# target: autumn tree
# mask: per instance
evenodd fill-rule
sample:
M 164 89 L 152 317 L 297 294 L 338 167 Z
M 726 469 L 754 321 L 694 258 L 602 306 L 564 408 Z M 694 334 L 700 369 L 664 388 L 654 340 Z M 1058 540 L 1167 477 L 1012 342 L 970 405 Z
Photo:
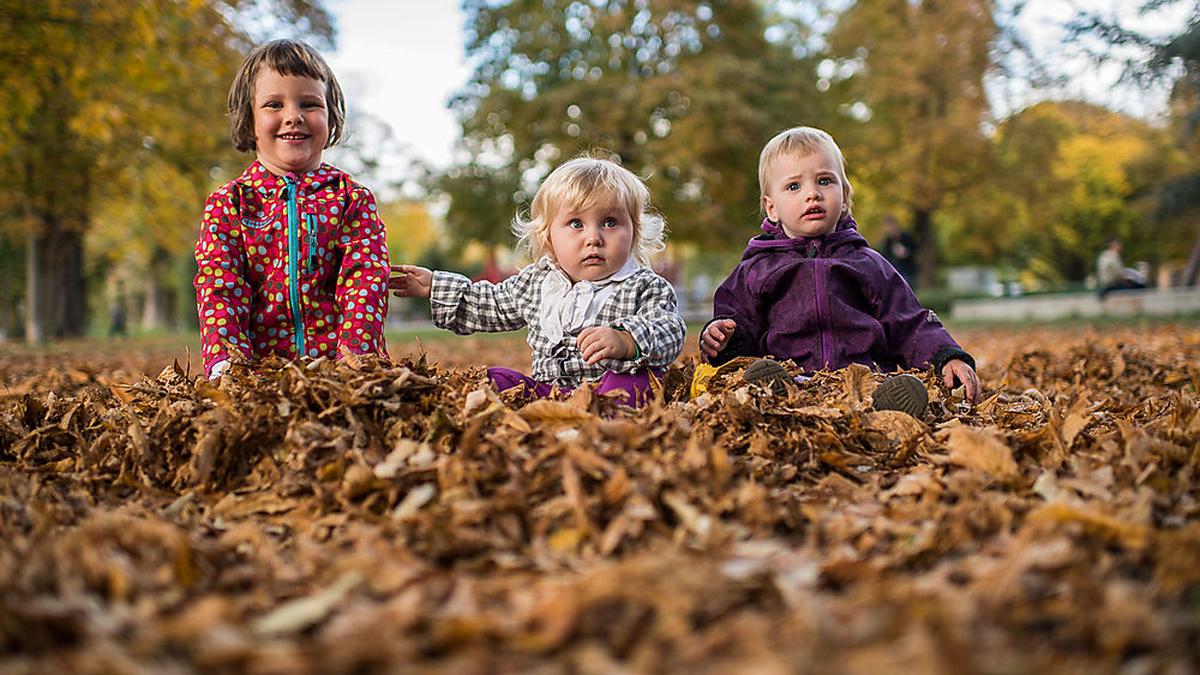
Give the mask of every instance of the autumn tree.
M 529 202 L 538 182 L 553 166 L 584 151 L 599 150 L 615 154 L 625 166 L 648 180 L 655 202 L 667 218 L 675 238 L 730 246 L 752 234 L 757 214 L 757 150 L 779 129 L 799 123 L 820 123 L 826 116 L 815 90 L 812 58 L 785 41 L 768 41 L 769 20 L 761 4 L 752 0 L 583 1 L 579 0 L 467 0 L 468 56 L 475 64 L 471 80 L 451 103 L 462 123 L 462 161 L 436 180 L 437 188 L 452 198 L 447 220 L 456 237 L 494 243 L 510 242 L 507 224 L 518 206 Z
M 1126 79 L 1144 87 L 1171 86 L 1169 116 L 1178 147 L 1192 157 L 1193 161 L 1164 179 L 1158 194 L 1157 219 L 1161 225 L 1177 231 L 1183 241 L 1192 241 L 1184 283 L 1195 285 L 1200 275 L 1200 229 L 1194 226 L 1196 214 L 1200 209 L 1200 162 L 1194 159 L 1200 156 L 1200 3 L 1193 0 L 1147 0 L 1140 8 L 1139 14 L 1157 16 L 1181 8 L 1190 14 L 1177 30 L 1161 35 L 1155 35 L 1129 28 L 1119 20 L 1092 12 L 1080 13 L 1069 25 L 1072 36 L 1098 38 L 1102 47 L 1091 52 L 1097 61 L 1122 60 Z
M 82 334 L 86 327 L 85 234 L 92 226 L 99 201 L 108 196 L 130 193 L 131 185 L 152 183 L 163 172 L 176 173 L 196 183 L 209 181 L 208 172 L 226 153 L 224 99 L 232 73 L 252 40 L 241 22 L 268 18 L 303 35 L 332 38 L 331 18 L 318 2 L 309 0 L 180 2 L 163 0 L 131 3 L 109 0 L 0 0 L 0 21 L 8 31 L 0 46 L 0 103 L 7 112 L 0 123 L 0 168 L 11 178 L 0 187 L 0 227 L 9 238 L 23 239 L 26 256 L 25 310 L 27 339 L 33 341 Z M 151 234 L 155 247 L 180 238 L 156 235 L 152 230 L 183 232 L 194 229 L 194 218 L 184 222 L 153 222 L 149 217 L 141 224 L 131 221 L 131 236 Z
M 996 15 L 998 8 L 993 0 L 881 0 L 854 3 L 841 14 L 829 37 L 836 72 L 850 90 L 845 115 L 834 131 L 842 142 L 853 177 L 869 185 L 881 205 L 908 219 L 918 246 L 918 286 L 927 287 L 934 284 L 939 258 L 935 216 L 950 195 L 971 185 L 987 171 L 989 145 L 981 130 L 990 113 L 983 80 L 994 67 L 994 50 L 1001 32 Z
M 1143 121 L 1097 106 L 1080 102 L 1041 102 L 1018 112 L 1000 123 L 993 140 L 993 172 L 974 186 L 955 195 L 946 206 L 947 226 L 965 256 L 1005 263 L 1024 272 L 1031 282 L 1047 284 L 1082 281 L 1094 271 L 1096 255 L 1111 237 L 1120 237 L 1125 243 L 1125 252 L 1131 259 L 1156 260 L 1181 248 L 1176 234 L 1151 224 L 1152 200 L 1162 180 L 1186 162 L 1182 152 L 1172 146 L 1168 133 Z

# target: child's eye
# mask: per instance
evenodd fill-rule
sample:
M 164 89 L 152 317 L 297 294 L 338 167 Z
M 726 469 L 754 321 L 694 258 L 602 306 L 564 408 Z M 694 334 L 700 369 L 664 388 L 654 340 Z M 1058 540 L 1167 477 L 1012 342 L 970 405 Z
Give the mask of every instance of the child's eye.
M 617 226 L 617 222 L 615 218 L 610 217 L 603 220 L 602 226 L 608 228 L 614 228 Z
M 800 184 L 797 182 L 791 182 L 786 185 L 785 188 L 786 191 L 795 191 L 800 188 Z
M 318 102 L 310 102 L 312 101 L 304 103 L 304 107 L 310 109 L 319 109 L 324 107 L 322 103 Z
M 575 229 L 583 229 L 583 224 L 580 219 L 576 218 L 571 220 L 567 223 L 568 227 Z
M 832 185 L 833 181 L 832 177 L 824 176 L 818 179 L 818 184 L 824 186 Z
M 278 101 L 268 101 L 263 104 L 263 108 L 277 109 L 282 107 L 282 103 Z

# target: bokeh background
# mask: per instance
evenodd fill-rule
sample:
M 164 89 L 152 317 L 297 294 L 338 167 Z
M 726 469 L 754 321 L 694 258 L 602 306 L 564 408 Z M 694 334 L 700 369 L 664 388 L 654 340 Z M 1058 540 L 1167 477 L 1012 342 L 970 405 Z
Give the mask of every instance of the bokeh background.
M 35 342 L 106 333 L 122 313 L 131 333 L 187 335 L 195 331 L 192 252 L 204 197 L 253 159 L 230 149 L 223 103 L 234 71 L 251 45 L 277 36 L 304 39 L 325 52 L 349 93 L 349 138 L 326 159 L 356 174 L 384 203 L 392 259 L 498 278 L 523 263 L 507 226 L 552 166 L 583 151 L 608 150 L 645 179 L 670 227 L 670 246 L 657 265 L 677 286 L 688 317 L 705 318 L 712 288 L 726 274 L 759 224 L 756 158 L 763 143 L 783 128 L 803 123 L 828 129 L 843 147 L 855 193 L 855 213 L 869 241 L 878 242 L 889 214 L 913 236 L 919 255 L 915 286 L 926 305 L 945 310 L 955 298 L 1082 289 L 1093 285 L 1096 256 L 1112 236 L 1123 239 L 1126 262 L 1142 262 L 1156 285 L 1194 285 L 1200 249 L 1200 142 L 1200 3 L 1191 1 L 843 0 L 511 0 L 369 2 L 362 0 L 0 0 L 0 340 Z M 425 309 L 416 302 L 396 301 L 393 322 L 420 322 Z

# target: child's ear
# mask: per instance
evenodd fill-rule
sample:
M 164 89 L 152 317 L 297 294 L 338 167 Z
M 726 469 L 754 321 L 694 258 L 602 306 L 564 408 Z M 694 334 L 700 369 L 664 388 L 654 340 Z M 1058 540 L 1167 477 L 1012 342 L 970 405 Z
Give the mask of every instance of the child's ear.
M 773 222 L 779 222 L 778 214 L 777 213 L 772 200 L 768 196 L 764 195 L 760 199 L 760 205 L 767 218 Z

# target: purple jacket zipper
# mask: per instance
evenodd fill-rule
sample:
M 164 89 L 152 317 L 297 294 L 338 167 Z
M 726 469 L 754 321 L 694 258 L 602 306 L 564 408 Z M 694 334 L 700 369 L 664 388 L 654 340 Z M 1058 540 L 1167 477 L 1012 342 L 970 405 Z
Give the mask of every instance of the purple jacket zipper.
M 821 363 L 823 368 L 828 368 L 830 363 L 829 349 L 830 333 L 824 271 L 825 261 L 819 257 L 819 244 L 813 242 L 811 251 L 813 266 L 815 292 L 816 296 L 816 309 L 821 338 Z

